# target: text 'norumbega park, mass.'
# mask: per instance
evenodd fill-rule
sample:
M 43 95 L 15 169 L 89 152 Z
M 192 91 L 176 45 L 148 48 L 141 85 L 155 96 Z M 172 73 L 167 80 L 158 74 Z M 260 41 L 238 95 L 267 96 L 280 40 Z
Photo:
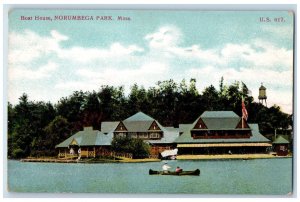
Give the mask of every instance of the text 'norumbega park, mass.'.
M 131 17 L 125 16 L 99 16 L 81 15 L 57 15 L 53 16 L 20 16 L 20 20 L 27 21 L 94 21 L 92 20 L 99 21 L 115 21 L 113 20 L 122 21 L 130 21 L 131 19 Z

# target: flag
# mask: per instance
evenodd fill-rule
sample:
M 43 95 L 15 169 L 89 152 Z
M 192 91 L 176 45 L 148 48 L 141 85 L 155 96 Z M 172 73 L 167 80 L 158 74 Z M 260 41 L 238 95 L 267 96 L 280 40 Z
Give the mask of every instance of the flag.
M 242 96 L 242 119 L 243 117 L 246 121 L 248 118 L 248 113 L 245 106 L 244 102 L 244 98 Z

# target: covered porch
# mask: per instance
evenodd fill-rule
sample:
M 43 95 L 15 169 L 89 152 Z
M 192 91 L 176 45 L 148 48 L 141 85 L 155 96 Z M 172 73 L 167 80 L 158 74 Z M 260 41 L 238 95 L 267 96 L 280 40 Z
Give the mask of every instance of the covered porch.
M 77 147 L 71 146 L 73 147 L 65 148 L 59 148 L 58 151 L 58 157 L 61 158 L 79 158 L 77 157 L 87 158 L 96 157 L 96 147 Z
M 202 144 L 201 143 L 197 144 L 178 144 L 177 146 L 178 150 L 178 154 L 184 154 L 199 155 L 204 154 L 209 155 L 209 154 L 213 155 L 218 154 L 248 154 L 263 153 L 267 153 L 271 150 L 272 144 L 268 143 L 206 143 Z

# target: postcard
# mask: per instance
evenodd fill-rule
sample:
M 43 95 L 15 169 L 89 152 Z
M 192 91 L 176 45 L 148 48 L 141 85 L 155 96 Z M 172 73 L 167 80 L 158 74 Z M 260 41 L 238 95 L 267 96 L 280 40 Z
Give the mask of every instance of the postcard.
M 280 196 L 293 194 L 293 119 L 294 15 L 293 11 L 219 11 L 185 10 L 125 10 L 11 9 L 8 15 L 8 57 L 7 80 L 8 93 L 7 190 L 12 193 L 85 193 L 134 194 L 269 195 Z

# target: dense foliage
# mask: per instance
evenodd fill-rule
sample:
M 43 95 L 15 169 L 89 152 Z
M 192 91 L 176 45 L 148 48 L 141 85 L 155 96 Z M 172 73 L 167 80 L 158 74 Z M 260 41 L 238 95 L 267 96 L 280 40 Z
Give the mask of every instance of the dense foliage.
M 116 137 L 114 138 L 113 139 L 111 145 L 113 151 L 118 152 L 131 153 L 133 156 L 133 158 L 144 158 L 149 156 L 150 150 L 150 146 L 141 139 L 134 139 L 126 137 Z
M 89 92 L 77 91 L 68 97 L 61 98 L 58 103 L 54 105 L 50 103 L 30 101 L 27 95 L 23 94 L 19 99 L 19 103 L 14 106 L 8 103 L 8 156 L 11 158 L 19 158 L 30 156 L 53 155 L 55 146 L 63 140 L 80 130 L 85 126 L 92 126 L 96 129 L 101 130 L 101 122 L 106 121 L 120 121 L 140 111 L 144 112 L 159 121 L 162 125 L 178 127 L 179 123 L 191 123 L 206 110 L 231 110 L 241 116 L 241 100 L 243 95 L 245 103 L 249 115 L 248 122 L 259 123 L 260 129 L 262 134 L 274 134 L 275 129 L 281 128 L 285 129 L 292 124 L 292 116 L 282 112 L 278 106 L 273 106 L 269 108 L 253 101 L 253 97 L 248 94 L 248 89 L 246 85 L 240 82 L 236 82 L 228 86 L 223 84 L 223 78 L 221 78 L 218 90 L 212 85 L 205 88 L 203 92 L 199 93 L 196 87 L 196 80 L 192 78 L 188 84 L 184 79 L 179 84 L 171 80 L 159 82 L 153 87 L 146 89 L 143 86 L 133 85 L 128 96 L 125 96 L 123 87 L 102 86 L 98 91 Z

